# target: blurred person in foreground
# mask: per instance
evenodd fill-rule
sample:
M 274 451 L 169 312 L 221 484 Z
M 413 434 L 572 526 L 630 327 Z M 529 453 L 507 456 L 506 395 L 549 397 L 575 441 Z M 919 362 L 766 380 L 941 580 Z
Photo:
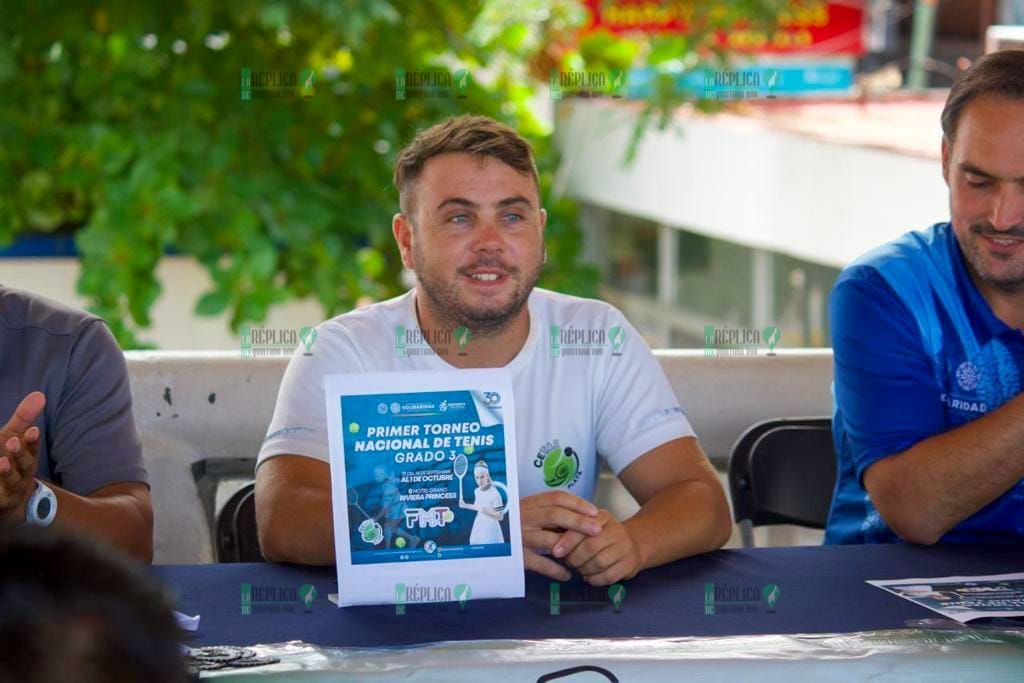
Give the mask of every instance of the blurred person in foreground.
M 949 188 L 951 221 L 907 234 L 866 254 L 843 271 L 831 295 L 836 407 L 833 426 L 839 473 L 825 539 L 827 543 L 897 542 L 1024 543 L 1024 335 L 1024 83 L 1024 50 L 991 53 L 975 62 L 952 87 L 942 113 L 942 174 Z
M 0 529 L 0 680 L 21 683 L 184 683 L 188 678 L 180 649 L 181 635 L 167 599 L 137 563 L 96 541 L 51 529 Z

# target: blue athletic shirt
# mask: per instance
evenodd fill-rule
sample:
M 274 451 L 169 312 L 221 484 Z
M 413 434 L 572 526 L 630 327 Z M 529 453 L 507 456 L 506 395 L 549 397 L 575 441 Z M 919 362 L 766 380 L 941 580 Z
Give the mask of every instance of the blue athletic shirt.
M 861 480 L 866 470 L 880 459 L 905 451 L 921 440 L 949 431 L 999 408 L 1021 391 L 1021 375 L 1024 364 L 1024 334 L 998 319 L 971 279 L 951 224 L 939 223 L 926 230 L 909 233 L 862 256 L 842 272 L 829 300 L 835 365 L 833 433 L 838 462 L 838 475 L 825 537 L 826 544 L 899 542 L 870 500 Z M 946 533 L 939 542 L 980 543 L 1024 543 L 1024 480 Z

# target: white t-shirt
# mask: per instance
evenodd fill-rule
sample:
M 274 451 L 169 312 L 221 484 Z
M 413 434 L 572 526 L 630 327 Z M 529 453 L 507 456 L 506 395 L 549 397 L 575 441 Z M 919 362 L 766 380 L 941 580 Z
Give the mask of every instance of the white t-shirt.
M 641 455 L 668 441 L 695 435 L 655 357 L 621 312 L 607 303 L 534 288 L 529 297 L 530 331 L 523 348 L 507 366 L 511 373 L 516 411 L 516 442 L 520 493 L 523 497 L 559 488 L 593 502 L 599 473 L 598 453 L 617 474 Z M 404 295 L 335 317 L 319 325 L 310 356 L 300 344 L 290 361 L 281 384 L 272 421 L 258 457 L 257 467 L 268 458 L 282 454 L 302 455 L 329 462 L 323 377 L 329 374 L 391 371 L 458 370 L 443 359 L 459 353 L 458 341 L 473 343 L 444 330 L 429 333 L 442 347 L 435 353 L 418 327 L 414 288 Z

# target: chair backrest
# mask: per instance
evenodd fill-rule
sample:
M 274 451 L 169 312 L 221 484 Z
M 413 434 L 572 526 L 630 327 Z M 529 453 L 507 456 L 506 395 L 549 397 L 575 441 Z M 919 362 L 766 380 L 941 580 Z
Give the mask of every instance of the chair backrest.
M 793 524 L 820 529 L 825 528 L 837 474 L 830 419 L 825 417 L 766 420 L 753 425 L 740 437 L 733 449 L 729 464 L 729 481 L 736 522 L 748 521 L 754 526 L 776 524 Z
M 225 504 L 217 516 L 216 525 L 216 554 L 218 562 L 264 562 L 259 543 L 256 523 L 254 483 L 249 483 L 234 493 Z

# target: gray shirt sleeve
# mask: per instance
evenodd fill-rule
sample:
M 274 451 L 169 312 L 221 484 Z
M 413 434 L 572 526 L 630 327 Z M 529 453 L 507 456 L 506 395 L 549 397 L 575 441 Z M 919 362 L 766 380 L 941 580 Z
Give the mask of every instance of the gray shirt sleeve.
M 53 407 L 49 451 L 57 478 L 65 489 L 80 495 L 85 495 L 110 484 L 122 482 L 142 482 L 148 485 L 148 475 L 143 463 L 141 445 L 134 421 L 127 368 L 123 353 L 105 324 L 98 318 L 83 329 L 70 353 L 63 389 L 56 407 L 47 405 L 47 412 Z

